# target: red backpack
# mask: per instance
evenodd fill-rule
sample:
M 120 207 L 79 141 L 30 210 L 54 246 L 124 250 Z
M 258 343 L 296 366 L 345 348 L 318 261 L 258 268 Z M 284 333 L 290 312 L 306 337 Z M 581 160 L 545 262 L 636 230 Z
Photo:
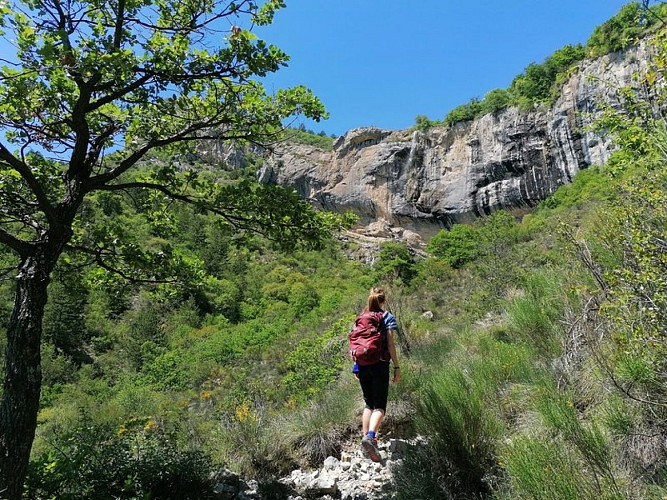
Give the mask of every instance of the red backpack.
M 354 361 L 359 365 L 368 365 L 377 363 L 383 359 L 385 349 L 385 328 L 383 318 L 384 312 L 375 312 L 365 311 L 357 317 L 354 326 L 348 335 L 350 353 Z

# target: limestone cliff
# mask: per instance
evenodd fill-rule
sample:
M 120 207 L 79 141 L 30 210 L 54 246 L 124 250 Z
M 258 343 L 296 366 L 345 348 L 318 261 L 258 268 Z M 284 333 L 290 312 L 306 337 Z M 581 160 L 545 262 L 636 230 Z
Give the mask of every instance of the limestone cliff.
M 513 209 L 532 206 L 552 193 L 560 185 L 570 182 L 578 171 L 591 165 L 604 163 L 614 147 L 607 136 L 590 131 L 587 126 L 600 114 L 603 105 L 619 106 L 615 89 L 632 83 L 633 74 L 645 69 L 649 50 L 645 44 L 624 52 L 611 54 L 592 61 L 584 61 L 563 86 L 559 97 L 551 107 L 525 111 L 514 107 L 449 127 L 435 127 L 427 131 L 392 131 L 369 127 L 351 130 L 335 143 L 333 151 L 324 151 L 304 145 L 285 145 L 278 147 L 260 173 L 261 180 L 294 187 L 303 196 L 323 208 L 341 211 L 351 209 L 361 216 L 364 223 L 383 218 L 391 224 L 423 232 L 471 219 L 498 209 Z

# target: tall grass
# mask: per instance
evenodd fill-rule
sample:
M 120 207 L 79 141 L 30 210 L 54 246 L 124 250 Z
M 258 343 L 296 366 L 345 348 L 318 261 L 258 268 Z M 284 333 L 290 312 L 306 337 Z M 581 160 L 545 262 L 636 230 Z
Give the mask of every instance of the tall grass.
M 336 386 L 332 388 L 310 404 L 294 413 L 282 417 L 273 425 L 272 433 L 280 433 L 289 446 L 291 451 L 300 462 L 306 465 L 318 465 L 329 456 L 339 455 L 344 438 L 351 432 L 358 412 L 362 407 L 361 392 L 358 386 L 358 382 L 348 373 L 344 373 Z
M 428 439 L 426 446 L 411 453 L 395 476 L 399 498 L 468 498 L 490 494 L 498 483 L 500 472 L 496 459 L 498 442 L 504 431 L 502 416 L 505 410 L 498 402 L 509 384 L 533 379 L 539 375 L 533 364 L 532 350 L 524 345 L 504 343 L 491 338 L 487 333 L 464 329 L 459 332 L 453 351 L 437 365 L 437 371 L 427 372 L 427 379 L 423 384 L 419 405 L 417 423 L 418 431 Z M 435 359 L 429 355 L 419 361 Z
M 562 315 L 567 299 L 562 290 L 562 281 L 552 270 L 534 272 L 528 275 L 525 281 L 522 295 L 510 300 L 507 309 L 511 330 L 516 337 L 538 349 L 541 354 L 547 357 L 556 355 L 559 351 L 560 343 L 558 336 L 558 320 Z
M 609 495 L 619 498 L 623 497 L 620 487 L 616 479 L 613 462 L 613 449 L 599 424 L 592 420 L 584 424 L 579 417 L 572 400 L 566 393 L 553 389 L 544 392 L 538 403 L 538 407 L 546 422 L 550 427 L 558 431 L 565 441 L 578 451 L 582 462 L 585 463 L 595 484 L 596 493 Z
M 489 409 L 484 396 L 489 393 L 488 385 L 494 382 L 479 376 L 469 376 L 458 370 L 445 370 L 435 378 L 423 397 L 421 408 L 421 427 L 425 432 L 430 432 L 431 446 L 448 459 L 452 471 L 463 490 L 478 492 L 487 490 L 483 478 L 492 461 L 495 440 L 500 434 L 502 430 L 500 423 Z
M 587 477 L 566 446 L 559 442 L 540 436 L 520 436 L 515 438 L 505 447 L 501 456 L 501 462 L 504 466 L 508 474 L 511 493 L 507 498 L 518 499 L 567 500 L 577 500 L 595 497 L 590 495 L 593 490 Z
M 396 473 L 396 480 L 401 498 L 435 498 L 452 497 L 462 494 L 474 495 L 489 492 L 489 486 L 485 481 L 485 476 L 493 464 L 493 454 L 494 444 L 502 429 L 500 423 L 489 410 L 484 396 L 487 391 L 485 386 L 488 382 L 480 378 L 470 377 L 456 368 L 446 368 L 432 379 L 422 394 L 418 416 L 418 428 L 429 440 L 426 449 L 409 455 L 403 468 Z M 420 481 L 413 481 L 416 473 Z

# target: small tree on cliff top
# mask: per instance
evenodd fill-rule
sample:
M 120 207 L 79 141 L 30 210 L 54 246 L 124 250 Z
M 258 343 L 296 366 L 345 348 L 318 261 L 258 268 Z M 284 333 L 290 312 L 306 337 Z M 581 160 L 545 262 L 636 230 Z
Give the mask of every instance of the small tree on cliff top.
M 256 79 L 285 66 L 288 56 L 237 25 L 260 25 L 270 23 L 276 10 L 284 6 L 282 0 L 269 0 L 261 6 L 252 1 L 174 0 L 19 0 L 12 2 L 0 1 L 0 32 L 16 47 L 12 61 L 3 54 L 0 82 L 0 243 L 11 250 L 16 259 L 15 303 L 8 327 L 3 393 L 0 405 L 0 497 L 19 498 L 35 431 L 41 383 L 40 358 L 41 325 L 51 272 L 63 254 L 76 251 L 107 270 L 137 277 L 140 263 L 152 267 L 149 278 L 164 279 L 168 273 L 164 252 L 155 257 L 86 219 L 83 202 L 93 193 L 104 190 L 116 196 L 128 190 L 157 192 L 166 199 L 193 204 L 205 211 L 218 214 L 224 222 L 240 230 L 260 230 L 276 241 L 293 244 L 295 240 L 317 243 L 331 231 L 337 220 L 315 212 L 292 193 L 274 186 L 262 186 L 245 181 L 234 184 L 207 181 L 194 169 L 183 171 L 166 162 L 156 163 L 139 175 L 136 166 L 157 148 L 167 152 L 161 158 L 185 152 L 204 139 L 263 142 L 279 131 L 283 118 L 299 113 L 317 120 L 325 114 L 321 102 L 303 87 L 282 90 L 269 97 Z

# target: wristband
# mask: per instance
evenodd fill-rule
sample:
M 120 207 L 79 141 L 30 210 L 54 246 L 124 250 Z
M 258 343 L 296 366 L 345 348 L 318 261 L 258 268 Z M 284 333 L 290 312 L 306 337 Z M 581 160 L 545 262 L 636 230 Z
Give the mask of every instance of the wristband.
M 399 366 L 395 366 L 393 367 L 394 371 L 399 370 L 400 368 Z

